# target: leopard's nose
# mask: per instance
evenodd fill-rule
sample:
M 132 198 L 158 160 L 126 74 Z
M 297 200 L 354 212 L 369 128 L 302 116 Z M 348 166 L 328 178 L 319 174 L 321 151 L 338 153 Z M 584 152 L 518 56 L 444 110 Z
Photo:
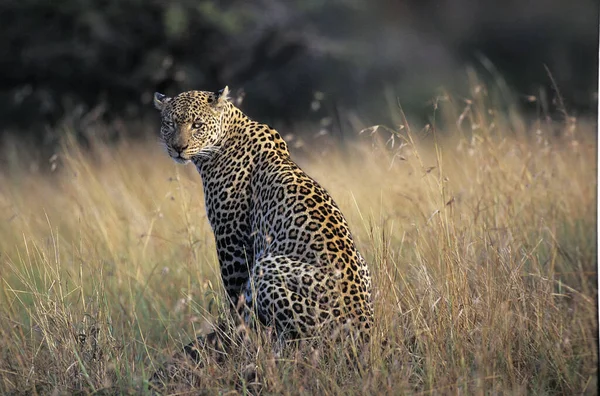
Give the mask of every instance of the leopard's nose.
M 188 145 L 173 144 L 172 147 L 178 154 L 180 154 L 190 146 Z

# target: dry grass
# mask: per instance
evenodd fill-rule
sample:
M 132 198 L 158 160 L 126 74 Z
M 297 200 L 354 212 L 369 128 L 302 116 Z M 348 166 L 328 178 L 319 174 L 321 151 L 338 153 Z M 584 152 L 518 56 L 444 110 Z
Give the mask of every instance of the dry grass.
M 243 392 L 245 369 L 256 366 L 265 393 L 359 393 L 490 393 L 595 394 L 597 385 L 597 237 L 596 233 L 597 145 L 594 128 L 574 122 L 538 122 L 529 124 L 515 114 L 491 111 L 484 92 L 476 89 L 469 104 L 447 100 L 437 108 L 438 130 L 411 131 L 405 123 L 397 132 L 373 128 L 363 133 L 361 145 L 297 155 L 304 169 L 328 188 L 345 213 L 375 278 L 376 331 L 369 357 L 370 366 L 363 370 L 336 363 L 336 358 L 311 355 L 276 357 L 267 343 L 234 356 L 221 367 L 211 366 L 198 373 L 207 393 Z M 160 363 L 223 314 L 224 307 L 211 231 L 205 217 L 200 180 L 192 166 L 182 167 L 171 162 L 155 143 L 126 141 L 110 147 L 97 142 L 89 151 L 67 140 L 54 172 L 21 170 L 14 163 L 0 174 L 0 393 L 141 393 L 147 388 L 146 380 Z

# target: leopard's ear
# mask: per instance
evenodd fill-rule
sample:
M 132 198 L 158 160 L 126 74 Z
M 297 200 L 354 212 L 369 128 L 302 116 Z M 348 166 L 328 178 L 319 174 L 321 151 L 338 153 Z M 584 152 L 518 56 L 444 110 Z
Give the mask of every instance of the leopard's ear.
M 224 86 L 226 87 L 220 90 L 215 93 L 215 101 L 214 105 L 219 108 L 224 106 L 226 102 L 230 99 L 229 96 L 230 91 L 229 90 L 228 86 Z
M 167 103 L 172 99 L 170 98 L 165 95 L 155 91 L 153 101 L 155 108 L 159 110 L 160 111 L 162 111 Z

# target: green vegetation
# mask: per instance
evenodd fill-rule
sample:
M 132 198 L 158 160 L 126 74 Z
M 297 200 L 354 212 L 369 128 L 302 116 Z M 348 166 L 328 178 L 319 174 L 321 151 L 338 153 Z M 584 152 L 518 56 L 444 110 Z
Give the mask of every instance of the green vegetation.
M 495 67 L 520 95 L 551 95 L 551 87 L 543 66 L 550 68 L 569 107 L 580 114 L 596 114 L 597 104 L 598 0 L 530 0 L 526 2 L 478 2 L 459 0 L 449 2 L 410 0 L 406 2 L 359 0 L 346 1 L 300 0 L 273 1 L 257 0 L 177 0 L 159 1 L 137 0 L 0 0 L 0 117 L 3 135 L 27 136 L 52 149 L 60 137 L 55 128 L 64 117 L 78 118 L 83 113 L 92 113 L 106 121 L 121 119 L 131 123 L 155 115 L 150 102 L 154 91 L 172 94 L 191 89 L 219 90 L 228 84 L 233 90 L 243 89 L 252 100 L 244 104 L 248 113 L 272 125 L 311 122 L 320 116 L 356 111 L 365 122 L 390 123 L 380 90 L 387 86 L 400 97 L 407 113 L 417 121 L 423 116 L 423 105 L 441 84 L 466 97 L 467 86 L 462 69 L 466 63 L 477 68 L 480 73 L 493 77 Z M 310 110 L 315 91 L 323 92 L 324 98 L 320 111 Z M 352 134 L 345 124 L 332 124 L 337 133 Z M 86 127 L 75 124 L 72 133 L 87 137 Z M 137 134 L 137 129 L 127 129 L 118 133 Z
M 594 394 L 597 388 L 597 237 L 596 233 L 597 145 L 594 126 L 571 118 L 530 122 L 513 112 L 496 112 L 483 87 L 475 84 L 469 100 L 445 99 L 436 103 L 436 122 L 424 128 L 410 128 L 398 107 L 394 111 L 401 124 L 395 128 L 374 127 L 363 130 L 361 140 L 342 149 L 319 138 L 296 145 L 299 164 L 329 190 L 348 218 L 360 248 L 370 264 L 373 273 L 377 325 L 365 369 L 335 364 L 335 357 L 314 354 L 278 355 L 258 336 L 253 347 L 232 355 L 220 368 L 213 365 L 197 372 L 202 387 L 210 394 L 247 391 L 246 368 L 255 367 L 262 391 L 271 394 L 487 393 Z M 200 179 L 194 168 L 175 165 L 150 137 L 146 142 L 126 140 L 111 146 L 93 140 L 86 150 L 67 136 L 58 157 L 41 170 L 28 166 L 28 147 L 18 145 L 9 158 L 14 162 L 0 176 L 0 393 L 56 394 L 141 393 L 153 371 L 199 332 L 206 331 L 225 310 L 211 231 L 205 216 Z

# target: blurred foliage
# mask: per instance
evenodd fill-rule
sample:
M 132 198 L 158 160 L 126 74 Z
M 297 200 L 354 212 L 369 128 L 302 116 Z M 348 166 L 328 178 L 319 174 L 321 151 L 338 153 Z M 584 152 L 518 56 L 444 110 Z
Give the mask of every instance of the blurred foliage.
M 388 119 L 390 97 L 397 97 L 410 112 L 423 111 L 441 84 L 459 92 L 463 85 L 465 64 L 472 64 L 491 77 L 501 75 L 520 95 L 539 95 L 541 86 L 552 96 L 551 86 L 544 65 L 552 72 L 569 107 L 585 113 L 595 113 L 597 92 L 598 1 L 533 0 L 526 2 L 449 0 L 443 1 L 292 0 L 284 2 L 269 0 L 228 0 L 214 1 L 180 0 L 161 1 L 147 0 L 3 0 L 0 4 L 0 117 L 5 131 L 29 131 L 36 134 L 70 114 L 86 114 L 96 108 L 96 117 L 137 119 L 152 111 L 149 100 L 155 90 L 171 94 L 187 89 L 218 90 L 225 85 L 245 91 L 252 99 L 243 105 L 251 115 L 276 124 L 310 121 L 311 107 L 332 116 L 341 110 L 354 110 L 366 122 Z M 326 99 L 315 108 L 315 94 Z

